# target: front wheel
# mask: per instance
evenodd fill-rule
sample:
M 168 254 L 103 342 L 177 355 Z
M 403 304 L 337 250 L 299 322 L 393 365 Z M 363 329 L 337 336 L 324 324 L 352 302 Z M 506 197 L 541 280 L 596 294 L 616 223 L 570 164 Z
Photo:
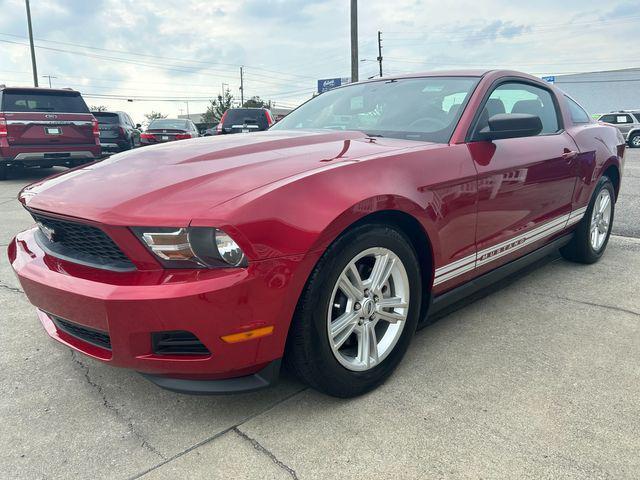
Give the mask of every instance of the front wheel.
M 611 180 L 604 175 L 597 183 L 592 199 L 583 218 L 576 229 L 574 236 L 570 243 L 561 249 L 562 255 L 569 260 L 581 263 L 591 264 L 599 260 L 603 254 L 608 243 L 614 218 L 615 202 L 615 191 Z
M 301 379 L 315 388 L 331 395 L 341 397 L 353 397 L 371 390 L 383 382 L 392 372 L 404 356 L 417 325 L 422 292 L 421 278 L 418 258 L 412 246 L 402 233 L 391 227 L 380 225 L 364 225 L 351 230 L 336 241 L 325 253 L 312 273 L 299 302 L 288 338 L 285 362 Z

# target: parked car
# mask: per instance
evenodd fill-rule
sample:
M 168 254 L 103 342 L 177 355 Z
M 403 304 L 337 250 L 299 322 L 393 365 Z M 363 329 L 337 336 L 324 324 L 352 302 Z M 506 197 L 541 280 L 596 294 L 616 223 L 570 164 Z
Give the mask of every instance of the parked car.
M 73 166 L 92 161 L 99 158 L 101 152 L 99 140 L 98 124 L 79 92 L 70 89 L 16 88 L 0 85 L 0 180 L 5 179 L 10 169 L 17 167 L 36 167 Z
M 217 134 L 218 132 L 218 127 L 216 124 L 216 126 L 209 128 L 205 129 L 202 133 L 201 136 L 213 136 Z
M 614 112 L 602 115 L 598 118 L 598 121 L 613 125 L 619 129 L 625 138 L 629 146 L 635 148 L 640 148 L 640 111 L 632 110 L 622 110 L 620 111 Z
M 162 149 L 144 149 L 26 187 L 18 197 L 38 225 L 17 235 L 8 248 L 9 260 L 47 333 L 57 341 L 106 363 L 135 370 L 163 388 L 186 393 L 230 393 L 267 387 L 277 378 L 282 358 L 305 383 L 339 398 L 359 395 L 380 385 L 401 361 L 416 329 L 456 302 L 558 249 L 566 259 L 587 264 L 598 261 L 607 249 L 623 170 L 625 144 L 619 130 L 591 120 L 583 108 L 555 87 L 527 74 L 493 70 L 441 72 L 380 79 L 335 88 L 308 101 L 266 132 L 167 145 Z
M 119 111 L 113 112 L 93 112 L 99 124 L 100 136 L 100 142 L 102 150 L 108 152 L 118 152 L 128 150 L 140 146 L 141 124 L 135 124 L 127 113 Z
M 216 127 L 216 134 L 247 133 L 266 130 L 274 123 L 273 118 L 269 110 L 265 108 L 233 108 L 227 110 L 223 115 L 219 123 Z
M 195 138 L 199 137 L 198 129 L 192 121 L 187 119 L 165 119 L 156 119 L 151 122 L 145 132 L 140 135 L 140 143 L 143 145 L 168 142 L 178 140 Z

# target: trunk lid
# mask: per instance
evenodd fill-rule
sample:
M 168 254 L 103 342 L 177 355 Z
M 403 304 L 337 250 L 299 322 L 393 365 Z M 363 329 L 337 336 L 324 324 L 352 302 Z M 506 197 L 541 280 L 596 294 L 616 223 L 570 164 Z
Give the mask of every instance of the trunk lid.
M 185 134 L 187 130 L 176 129 L 172 129 L 150 128 L 152 129 L 147 129 L 145 133 L 154 135 L 156 141 L 160 143 L 172 141 L 176 139 L 176 135 L 181 134 Z
M 124 136 L 121 128 L 118 114 L 109 112 L 96 112 L 94 115 L 98 121 L 100 136 L 101 139 L 118 139 Z

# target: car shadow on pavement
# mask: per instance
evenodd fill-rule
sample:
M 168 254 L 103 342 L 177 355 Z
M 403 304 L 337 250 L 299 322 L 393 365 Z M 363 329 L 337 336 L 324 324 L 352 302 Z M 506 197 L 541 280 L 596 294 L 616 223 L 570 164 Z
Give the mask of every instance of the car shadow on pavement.
M 15 168 L 10 170 L 7 175 L 7 181 L 21 181 L 25 180 L 34 182 L 68 170 L 66 167 L 51 167 L 49 168 Z

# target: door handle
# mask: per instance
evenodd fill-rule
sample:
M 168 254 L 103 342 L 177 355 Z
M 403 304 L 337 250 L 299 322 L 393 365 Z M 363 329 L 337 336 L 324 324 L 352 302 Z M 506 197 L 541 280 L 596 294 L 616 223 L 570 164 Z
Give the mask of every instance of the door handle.
M 564 160 L 569 161 L 574 159 L 578 156 L 578 152 L 576 151 L 570 150 L 567 148 L 565 148 L 562 157 Z

